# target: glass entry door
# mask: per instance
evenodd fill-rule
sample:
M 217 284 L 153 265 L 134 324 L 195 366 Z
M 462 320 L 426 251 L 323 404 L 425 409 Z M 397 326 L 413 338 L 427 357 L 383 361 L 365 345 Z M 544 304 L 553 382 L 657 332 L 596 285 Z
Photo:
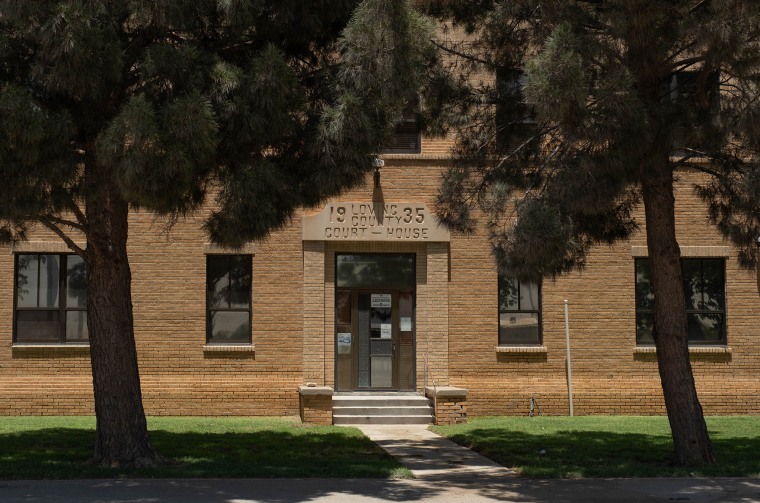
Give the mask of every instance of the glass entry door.
M 338 255 L 338 277 L 336 283 L 336 391 L 389 390 L 413 391 L 415 386 L 414 377 L 414 314 L 413 255 L 388 255 L 376 260 L 377 255 Z M 361 270 L 374 269 L 382 271 L 384 265 L 393 265 L 394 281 L 382 283 L 381 278 L 362 278 L 362 287 L 357 284 L 355 275 L 341 278 L 341 265 L 351 264 L 354 268 L 343 267 L 342 273 L 355 272 L 357 265 L 361 265 Z M 397 280 L 406 276 L 406 282 Z M 393 260 L 382 260 L 393 256 Z M 410 276 L 413 284 L 408 284 Z M 366 284 L 375 283 L 376 287 Z M 397 260 L 400 256 L 406 260 Z
M 398 330 L 397 309 L 397 292 L 383 291 L 355 291 L 357 310 L 354 326 L 358 337 L 357 366 L 358 374 L 356 378 L 355 389 L 363 389 L 372 388 L 397 389 L 397 380 L 394 371 Z

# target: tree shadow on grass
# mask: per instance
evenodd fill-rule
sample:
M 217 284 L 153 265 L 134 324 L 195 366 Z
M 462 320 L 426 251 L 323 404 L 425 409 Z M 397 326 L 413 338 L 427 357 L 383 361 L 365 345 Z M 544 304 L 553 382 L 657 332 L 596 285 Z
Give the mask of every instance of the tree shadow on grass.
M 276 431 L 226 432 L 217 433 L 150 431 L 152 444 L 167 461 L 154 469 L 124 469 L 100 467 L 89 463 L 95 439 L 95 430 L 68 428 L 49 428 L 15 433 L 0 434 L 0 479 L 39 479 L 131 477 L 223 478 L 240 477 L 355 477 L 386 478 L 404 475 L 404 471 L 397 462 L 369 440 L 344 429 L 324 429 L 318 432 L 295 429 L 291 432 Z
M 714 438 L 713 443 L 719 464 L 687 467 L 673 466 L 672 443 L 670 435 L 623 433 L 615 433 L 604 431 L 561 431 L 538 435 L 493 428 L 475 428 L 464 433 L 452 435 L 450 439 L 474 450 L 506 467 L 517 469 L 521 475 L 534 478 L 628 477 L 725 476 L 758 476 L 760 472 L 760 435 L 728 439 Z

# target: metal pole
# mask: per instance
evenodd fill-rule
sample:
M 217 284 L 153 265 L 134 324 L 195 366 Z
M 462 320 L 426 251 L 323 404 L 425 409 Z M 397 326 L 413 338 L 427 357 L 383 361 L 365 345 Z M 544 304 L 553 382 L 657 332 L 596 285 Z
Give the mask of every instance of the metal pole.
M 572 375 L 571 366 L 570 345 L 569 326 L 568 304 L 568 300 L 564 300 L 565 331 L 566 333 L 566 347 L 567 369 L 568 390 L 569 398 L 569 412 L 571 417 L 574 415 L 573 406 Z

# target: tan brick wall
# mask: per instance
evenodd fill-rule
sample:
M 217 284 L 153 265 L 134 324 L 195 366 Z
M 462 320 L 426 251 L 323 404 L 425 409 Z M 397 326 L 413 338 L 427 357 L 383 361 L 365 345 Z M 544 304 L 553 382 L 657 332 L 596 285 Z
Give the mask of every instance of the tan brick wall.
M 467 402 L 449 398 L 441 398 L 437 397 L 433 399 L 435 415 L 434 422 L 435 425 L 442 425 L 463 424 L 467 422 Z
M 474 237 L 452 239 L 452 274 L 450 304 L 450 352 L 453 356 L 450 371 L 450 385 L 469 388 L 469 415 L 504 414 L 527 415 L 532 396 L 542 414 L 565 415 L 569 409 L 565 364 L 564 299 L 569 300 L 569 308 L 574 404 L 575 414 L 662 414 L 664 408 L 655 355 L 635 352 L 634 262 L 631 248 L 647 245 L 642 228 L 631 241 L 594 248 L 584 270 L 543 282 L 543 340 L 546 353 L 499 353 L 494 350 L 498 333 L 497 276 L 484 234 Z M 706 414 L 759 413 L 760 371 L 760 348 L 751 342 L 758 336 L 756 308 L 758 297 L 754 274 L 740 270 L 733 252 L 726 259 L 728 344 L 733 352 L 720 354 L 693 353 L 691 358 L 700 399 Z M 678 238 L 682 247 L 698 251 L 695 247 L 710 246 L 705 251 L 717 251 L 727 245 L 707 222 L 704 209 L 693 193 L 694 174 L 681 171 L 677 185 Z
M 150 214 L 132 214 L 129 251 L 132 265 L 136 336 L 145 407 L 148 414 L 179 415 L 259 415 L 299 413 L 298 386 L 312 380 L 321 385 L 334 385 L 334 254 L 341 251 L 411 252 L 417 256 L 417 384 L 451 385 L 469 389 L 467 404 L 469 416 L 489 414 L 527 414 L 532 396 L 541 414 L 568 414 L 563 299 L 569 300 L 575 414 L 660 414 L 664 412 L 655 355 L 635 351 L 633 255 L 646 243 L 641 232 L 628 242 L 598 247 L 590 254 L 587 269 L 543 283 L 543 352 L 525 353 L 497 352 L 498 313 L 496 269 L 483 230 L 472 236 L 453 235 L 450 244 L 302 243 L 300 217 L 265 241 L 253 244 L 253 352 L 205 352 L 205 258 L 210 249 L 200 227 L 202 215 L 177 224 L 167 235 Z M 10 247 L 0 247 L 0 414 L 92 414 L 92 397 L 88 350 L 70 347 L 35 349 L 12 347 L 13 292 L 13 255 Z M 732 251 L 726 259 L 728 340 L 731 352 L 691 355 L 699 394 L 706 414 L 760 413 L 760 349 L 758 345 L 757 289 L 754 274 L 741 271 Z M 414 156 L 389 156 L 381 173 L 382 196 L 386 202 L 423 202 L 433 209 L 442 161 L 433 154 Z M 681 172 L 677 188 L 679 241 L 683 247 L 705 247 L 713 252 L 727 245 L 706 222 L 703 209 L 690 187 L 695 175 Z M 46 231 L 35 230 L 26 251 L 62 251 L 59 240 Z M 341 201 L 372 201 L 372 183 L 342 195 Z M 429 375 L 425 376 L 424 358 L 428 359 Z
M 332 395 L 300 395 L 300 419 L 305 423 L 328 425 L 332 425 Z

